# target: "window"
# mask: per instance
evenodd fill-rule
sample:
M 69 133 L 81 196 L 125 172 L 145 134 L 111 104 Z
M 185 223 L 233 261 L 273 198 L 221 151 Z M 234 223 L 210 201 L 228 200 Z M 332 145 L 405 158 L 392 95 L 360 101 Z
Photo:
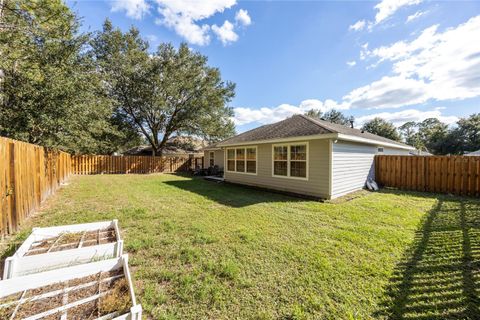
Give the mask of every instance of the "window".
M 235 148 L 227 149 L 227 171 L 232 172 L 252 174 L 256 174 L 257 168 L 257 161 L 256 157 L 257 147 L 247 147 L 245 148 Z
M 235 149 L 228 149 L 227 152 L 227 171 L 235 171 Z
M 287 171 L 288 163 L 288 146 L 277 146 L 275 147 L 274 148 L 274 175 L 285 176 L 287 176 L 288 170 Z
M 212 167 L 213 167 L 215 162 L 214 159 L 214 154 L 216 153 L 212 152 L 209 152 L 209 166 Z
M 245 149 L 241 148 L 237 149 L 236 150 L 236 172 L 245 172 Z
M 256 172 L 256 148 L 247 148 L 246 151 L 246 172 L 255 174 Z
M 277 145 L 273 145 L 273 167 L 272 172 L 273 176 L 307 179 L 307 157 L 308 147 L 307 143 L 303 143 L 299 144 Z

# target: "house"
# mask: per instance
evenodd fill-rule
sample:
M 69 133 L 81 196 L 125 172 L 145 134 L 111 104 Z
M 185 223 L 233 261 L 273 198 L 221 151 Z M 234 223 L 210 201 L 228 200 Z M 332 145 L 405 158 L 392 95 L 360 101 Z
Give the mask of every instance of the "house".
M 205 141 L 194 137 L 186 136 L 174 136 L 168 140 L 163 151 L 163 155 L 175 157 L 176 156 L 200 155 L 203 155 L 203 149 L 206 145 Z M 141 145 L 128 150 L 123 153 L 125 155 L 152 156 L 152 149 L 151 145 Z
M 466 156 L 480 156 L 480 150 L 476 150 L 478 151 L 475 151 L 464 154 Z
M 279 122 L 262 126 L 204 148 L 205 166 L 217 165 L 224 170 L 224 181 L 295 193 L 318 198 L 332 199 L 363 188 L 368 178 L 374 176 L 374 158 L 375 154 L 407 155 L 416 148 L 389 139 L 356 129 L 301 115 L 296 115 Z

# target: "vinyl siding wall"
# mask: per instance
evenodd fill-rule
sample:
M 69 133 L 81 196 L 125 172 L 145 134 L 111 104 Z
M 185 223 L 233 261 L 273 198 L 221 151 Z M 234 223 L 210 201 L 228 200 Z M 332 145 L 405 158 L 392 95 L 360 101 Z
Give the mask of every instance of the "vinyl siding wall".
M 214 164 L 217 165 L 222 171 L 224 168 L 224 151 L 222 150 L 214 150 Z M 208 151 L 204 151 L 204 168 L 208 168 L 210 165 L 210 151 L 206 150 Z
M 302 180 L 279 177 L 272 177 L 272 144 L 261 144 L 257 145 L 257 175 L 253 175 L 230 172 L 225 171 L 225 180 L 229 182 L 244 184 L 272 189 L 300 194 L 324 198 L 329 198 L 329 167 L 330 155 L 329 148 L 330 140 L 310 140 L 308 148 L 308 180 Z
M 335 198 L 363 188 L 368 178 L 374 179 L 374 157 L 378 152 L 378 146 L 341 141 L 337 141 L 337 143 L 332 143 L 332 191 L 331 198 Z M 408 155 L 408 150 L 384 147 L 384 152 L 380 154 L 399 155 Z

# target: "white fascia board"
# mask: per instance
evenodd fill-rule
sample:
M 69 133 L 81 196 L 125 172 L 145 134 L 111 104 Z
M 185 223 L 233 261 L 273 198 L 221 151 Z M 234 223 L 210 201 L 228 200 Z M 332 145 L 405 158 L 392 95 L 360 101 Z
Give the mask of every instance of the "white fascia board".
M 369 139 L 355 136 L 342 134 L 338 134 L 338 139 L 347 141 L 363 143 L 395 148 L 399 149 L 410 150 L 415 150 L 415 148 L 410 146 L 405 145 L 405 146 L 392 143 L 384 142 L 376 140 Z
M 270 139 L 264 140 L 260 140 L 244 142 L 235 143 L 227 144 L 229 143 L 219 145 L 219 147 L 241 146 L 248 145 L 254 145 L 270 143 L 279 143 L 299 141 L 313 140 L 324 139 L 333 139 L 338 138 L 338 134 L 336 133 L 332 133 L 328 134 L 321 134 L 305 136 L 299 136 L 284 138 Z

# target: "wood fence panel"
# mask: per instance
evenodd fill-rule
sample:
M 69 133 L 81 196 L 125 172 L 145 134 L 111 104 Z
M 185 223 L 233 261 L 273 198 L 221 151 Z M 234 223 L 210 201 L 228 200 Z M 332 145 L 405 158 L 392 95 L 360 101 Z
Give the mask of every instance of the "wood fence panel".
M 159 173 L 164 172 L 168 173 L 179 172 L 187 172 L 193 170 L 198 167 L 203 163 L 203 157 L 175 157 L 129 156 L 109 156 L 87 155 L 76 155 L 71 157 L 73 162 L 72 169 L 74 174 L 79 174 L 83 175 L 88 174 L 138 174 Z
M 480 157 L 468 156 L 403 156 L 377 155 L 375 158 L 375 172 L 377 182 L 384 186 L 408 190 L 433 192 L 440 193 L 449 193 L 468 196 L 480 196 Z
M 33 212 L 38 209 L 43 201 L 50 195 L 54 193 L 61 183 L 68 179 L 72 172 L 72 166 L 70 154 L 6 138 L 0 137 L 0 236 L 12 233 L 16 231 L 21 223 Z

